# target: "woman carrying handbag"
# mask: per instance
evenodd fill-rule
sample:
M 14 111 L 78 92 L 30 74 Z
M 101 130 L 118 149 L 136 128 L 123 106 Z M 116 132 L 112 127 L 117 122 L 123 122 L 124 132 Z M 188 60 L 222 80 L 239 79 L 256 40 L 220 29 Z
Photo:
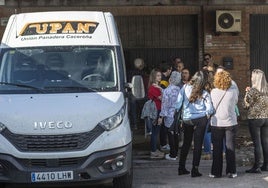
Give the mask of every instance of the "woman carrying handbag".
M 159 124 L 163 124 L 164 131 L 167 132 L 169 145 L 170 145 L 170 153 L 165 155 L 165 159 L 170 160 L 175 160 L 177 159 L 178 147 L 178 115 L 175 111 L 175 108 L 174 103 L 176 102 L 178 94 L 180 90 L 179 86 L 178 86 L 181 80 L 181 76 L 177 72 L 173 72 L 170 77 L 169 80 L 169 85 L 163 92 L 162 102 L 160 116 L 160 120 Z
M 236 169 L 235 148 L 235 140 L 237 125 L 237 116 L 235 112 L 235 108 L 238 101 L 238 91 L 235 87 L 231 87 L 232 85 L 232 80 L 230 74 L 226 71 L 222 71 L 215 74 L 214 79 L 214 84 L 215 88 L 211 92 L 212 102 L 216 112 L 211 118 L 211 132 L 213 147 L 213 159 L 211 171 L 209 177 L 215 178 L 219 178 L 222 176 L 223 162 L 223 144 L 225 144 L 226 152 L 226 173 L 229 178 L 233 178 L 237 177 Z

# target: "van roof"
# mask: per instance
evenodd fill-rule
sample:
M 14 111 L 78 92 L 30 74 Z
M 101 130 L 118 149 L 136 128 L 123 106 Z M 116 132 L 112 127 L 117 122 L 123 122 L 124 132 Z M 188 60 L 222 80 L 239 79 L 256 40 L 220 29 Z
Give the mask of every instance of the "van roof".
M 41 46 L 48 46 L 81 45 L 119 45 L 118 33 L 116 28 L 114 19 L 111 13 L 107 12 L 87 11 L 56 11 L 54 12 L 43 12 L 27 13 L 15 14 L 11 16 L 2 39 L 2 45 L 10 47 L 18 47 Z

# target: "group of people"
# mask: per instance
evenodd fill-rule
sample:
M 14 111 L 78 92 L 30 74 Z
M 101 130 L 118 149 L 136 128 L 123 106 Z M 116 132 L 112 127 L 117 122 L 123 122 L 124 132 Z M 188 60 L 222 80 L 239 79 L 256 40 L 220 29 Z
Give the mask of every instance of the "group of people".
M 149 119 L 151 122 L 150 133 L 151 137 L 150 144 L 151 147 L 150 158 L 165 158 L 169 160 L 176 160 L 178 157 L 178 143 L 179 126 L 182 125 L 184 133 L 183 144 L 180 151 L 179 160 L 178 175 L 191 174 L 191 177 L 197 177 L 202 176 L 198 168 L 200 163 L 204 138 L 209 129 L 211 132 L 211 141 L 213 145 L 211 173 L 210 171 L 209 177 L 216 178 L 222 177 L 223 165 L 223 152 L 226 156 L 226 174 L 231 178 L 237 178 L 235 148 L 235 140 L 238 122 L 237 121 L 237 107 L 239 92 L 237 85 L 232 79 L 230 73 L 222 67 L 208 61 L 206 59 L 211 58 L 211 54 L 204 54 L 204 64 L 203 68 L 190 77 L 189 69 L 185 68 L 183 63 L 180 58 L 173 59 L 173 66 L 166 64 L 152 70 L 149 77 L 147 98 L 155 104 L 155 110 L 158 116 L 154 119 Z M 247 87 L 243 105 L 248 110 L 249 128 L 254 146 L 254 151 L 255 161 L 253 167 L 245 172 L 250 173 L 260 173 L 268 170 L 268 86 L 264 72 L 258 69 L 253 69 L 251 76 L 251 87 Z M 193 146 L 193 153 L 192 168 L 189 172 L 186 167 L 186 161 L 191 146 Z M 168 148 L 168 155 L 161 151 Z M 160 149 L 158 149 L 158 137 L 160 141 Z

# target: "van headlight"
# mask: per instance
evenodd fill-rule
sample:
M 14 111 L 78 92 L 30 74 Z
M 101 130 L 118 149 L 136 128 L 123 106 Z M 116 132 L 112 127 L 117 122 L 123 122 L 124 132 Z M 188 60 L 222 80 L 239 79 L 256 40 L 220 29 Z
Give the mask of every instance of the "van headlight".
M 123 107 L 114 115 L 106 119 L 105 119 L 98 124 L 105 129 L 107 131 L 109 131 L 117 127 L 122 123 L 125 113 L 125 105 L 123 105 Z

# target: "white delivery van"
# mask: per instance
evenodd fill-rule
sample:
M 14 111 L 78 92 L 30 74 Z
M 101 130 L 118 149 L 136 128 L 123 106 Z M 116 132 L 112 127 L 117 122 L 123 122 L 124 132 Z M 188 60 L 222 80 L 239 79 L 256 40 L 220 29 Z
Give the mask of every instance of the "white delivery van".
M 27 183 L 36 184 L 40 183 L 93 182 L 112 178 L 114 187 L 128 188 L 132 186 L 132 137 L 127 114 L 127 106 L 126 73 L 122 48 L 113 16 L 106 12 L 69 11 L 67 12 L 44 12 L 16 14 L 11 16 L 2 39 L 0 55 L 0 167 L 0 181 L 2 188 L 7 183 Z

